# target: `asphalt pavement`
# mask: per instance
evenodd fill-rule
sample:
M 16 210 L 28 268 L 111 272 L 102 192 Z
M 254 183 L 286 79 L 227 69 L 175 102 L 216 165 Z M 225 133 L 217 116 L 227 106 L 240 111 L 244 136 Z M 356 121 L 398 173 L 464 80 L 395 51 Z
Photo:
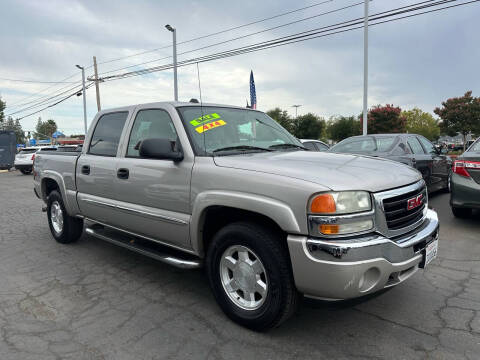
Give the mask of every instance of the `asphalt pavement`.
M 76 244 L 64 245 L 56 243 L 50 234 L 45 213 L 41 212 L 41 202 L 33 194 L 32 177 L 16 172 L 0 173 L 0 359 L 220 359 L 465 359 L 480 359 L 480 213 L 476 212 L 472 218 L 460 220 L 453 217 L 448 204 L 449 194 L 438 194 L 430 196 L 430 204 L 438 211 L 441 223 L 438 258 L 424 271 L 420 271 L 403 284 L 381 294 L 360 300 L 334 303 L 307 300 L 292 319 L 268 333 L 255 333 L 233 323 L 224 316 L 215 302 L 203 272 L 179 270 L 85 235 Z

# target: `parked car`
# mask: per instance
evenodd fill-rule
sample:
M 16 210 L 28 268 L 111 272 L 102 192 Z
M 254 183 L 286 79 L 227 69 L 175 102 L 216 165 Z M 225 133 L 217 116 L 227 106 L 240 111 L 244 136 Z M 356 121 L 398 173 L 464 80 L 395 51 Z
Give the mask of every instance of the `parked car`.
M 279 325 L 293 314 L 301 295 L 332 300 L 355 298 L 397 285 L 425 266 L 436 256 L 439 223 L 436 212 L 428 207 L 425 183 L 419 172 L 407 166 L 383 159 L 352 155 L 307 151 L 297 139 L 264 113 L 256 110 L 211 104 L 164 102 L 123 107 L 99 112 L 93 121 L 80 154 L 73 152 L 43 152 L 35 158 L 34 191 L 46 204 L 47 220 L 53 237 L 60 243 L 72 243 L 82 235 L 84 223 L 88 234 L 181 268 L 195 268 L 205 266 L 213 293 L 222 310 L 233 320 L 252 329 L 263 330 Z
M 356 136 L 348 138 L 342 141 L 330 148 L 329 152 L 357 154 L 385 158 L 409 165 L 420 171 L 427 185 L 428 191 L 431 192 L 443 189 L 449 190 L 449 179 L 451 172 L 452 159 L 445 155 L 445 151 L 439 151 L 431 142 L 421 135 L 411 134 L 376 134 L 364 136 Z
M 41 148 L 37 147 L 27 147 L 20 150 L 15 157 L 14 167 L 18 170 L 22 172 L 23 174 L 27 175 L 31 173 L 33 168 L 33 164 L 35 153 Z
M 16 136 L 14 131 L 8 130 L 0 130 L 0 170 L 8 170 L 13 167 L 16 151 Z
M 315 151 L 326 151 L 329 149 L 329 145 L 319 140 L 304 139 L 300 139 L 300 140 L 305 147 L 310 150 Z
M 475 208 L 480 208 L 480 138 L 453 162 L 453 173 L 451 177 L 451 189 L 450 204 L 453 214 L 457 217 L 468 217 Z

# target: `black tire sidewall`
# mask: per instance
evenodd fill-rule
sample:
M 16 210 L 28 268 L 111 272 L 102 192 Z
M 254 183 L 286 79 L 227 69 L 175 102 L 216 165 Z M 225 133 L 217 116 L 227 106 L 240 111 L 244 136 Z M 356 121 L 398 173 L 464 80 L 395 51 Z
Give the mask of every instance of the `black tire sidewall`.
M 245 326 L 255 330 L 263 330 L 269 327 L 269 324 L 274 323 L 282 309 L 284 300 L 286 297 L 284 285 L 285 279 L 282 278 L 282 272 L 285 273 L 281 268 L 280 262 L 289 261 L 286 259 L 278 259 L 272 251 L 272 239 L 265 239 L 271 241 L 259 241 L 263 237 L 267 237 L 270 235 L 260 228 L 253 226 L 247 226 L 247 224 L 238 223 L 226 226 L 216 234 L 209 249 L 207 256 L 207 270 L 211 286 L 217 301 L 224 312 L 233 320 Z M 234 245 L 242 245 L 252 250 L 260 259 L 266 271 L 268 287 L 267 297 L 261 307 L 255 310 L 246 310 L 239 307 L 230 300 L 223 287 L 220 276 L 220 261 L 223 254 L 226 249 Z M 281 245 L 273 243 L 278 247 L 277 252 L 282 252 Z

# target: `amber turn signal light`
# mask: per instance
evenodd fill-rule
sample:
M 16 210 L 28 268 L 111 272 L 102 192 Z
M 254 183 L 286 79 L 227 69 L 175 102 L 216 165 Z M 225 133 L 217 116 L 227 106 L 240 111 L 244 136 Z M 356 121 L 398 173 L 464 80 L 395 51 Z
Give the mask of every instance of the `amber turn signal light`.
M 331 234 L 338 234 L 339 232 L 339 225 L 325 224 L 323 224 L 319 226 L 319 231 L 324 234 L 330 235 Z
M 311 201 L 310 208 L 311 213 L 319 213 L 332 214 L 336 212 L 336 206 L 335 201 L 333 195 L 329 194 L 321 194 L 317 196 Z

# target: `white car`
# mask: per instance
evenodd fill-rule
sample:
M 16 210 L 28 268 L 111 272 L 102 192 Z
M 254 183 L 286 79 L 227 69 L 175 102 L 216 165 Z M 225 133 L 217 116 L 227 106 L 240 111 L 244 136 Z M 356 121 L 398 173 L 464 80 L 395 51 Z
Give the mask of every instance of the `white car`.
M 15 156 L 14 166 L 18 171 L 19 169 L 22 173 L 26 175 L 31 173 L 33 168 L 33 163 L 35 155 L 35 153 L 41 148 L 39 147 L 28 147 L 21 149 L 19 153 Z

